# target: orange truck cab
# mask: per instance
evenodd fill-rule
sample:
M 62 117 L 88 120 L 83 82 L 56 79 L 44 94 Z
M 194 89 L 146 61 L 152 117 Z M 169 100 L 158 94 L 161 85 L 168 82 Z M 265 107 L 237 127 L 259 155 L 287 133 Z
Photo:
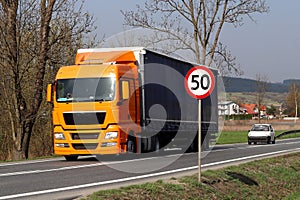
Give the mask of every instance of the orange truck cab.
M 54 83 L 47 86 L 47 101 L 53 104 L 52 121 L 53 119 L 54 149 L 54 154 L 65 156 L 66 160 L 76 160 L 79 155 L 86 155 L 119 154 L 128 152 L 142 152 L 157 151 L 172 141 L 178 132 L 193 132 L 197 127 L 197 119 L 195 110 L 196 100 L 190 98 L 183 87 L 184 73 L 194 65 L 185 61 L 178 60 L 165 55 L 148 50 L 142 47 L 127 47 L 119 48 L 78 49 L 74 65 L 61 67 L 58 71 Z M 217 104 L 215 91 L 209 101 L 209 107 L 205 108 L 210 119 L 204 126 L 204 134 L 211 136 L 210 132 L 217 132 L 217 117 L 215 108 Z M 156 65 L 162 65 L 173 69 L 175 64 L 182 67 L 182 73 L 183 79 L 179 78 L 167 80 L 172 75 Z M 175 96 L 163 89 L 167 84 L 178 85 L 180 93 L 175 92 Z M 150 112 L 152 105 L 161 105 L 165 110 L 162 115 L 157 112 L 152 117 Z M 159 77 L 165 81 L 158 84 L 152 82 L 146 73 L 151 74 L 149 77 Z M 197 135 L 188 136 L 189 146 L 195 145 L 194 137 Z M 179 131 L 180 124 L 191 128 L 183 128 Z M 151 66 L 152 70 L 145 70 Z M 207 127 L 214 131 L 209 132 Z M 174 98 L 178 99 L 174 104 Z

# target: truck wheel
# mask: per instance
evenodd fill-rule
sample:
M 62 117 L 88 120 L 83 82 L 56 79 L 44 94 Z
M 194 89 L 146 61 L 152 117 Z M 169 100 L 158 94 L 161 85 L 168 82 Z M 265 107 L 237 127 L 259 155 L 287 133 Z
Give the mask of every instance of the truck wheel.
M 127 144 L 127 152 L 130 153 L 135 153 L 136 151 L 136 146 L 135 139 L 132 137 L 128 139 Z
M 251 145 L 251 143 L 252 142 L 248 141 L 248 145 Z
M 186 151 L 187 153 L 192 152 L 198 152 L 198 135 L 196 135 L 190 145 Z
M 153 152 L 157 152 L 158 153 L 160 149 L 160 144 L 158 136 L 153 136 L 153 142 L 150 144 L 152 144 L 151 151 Z
M 272 144 L 275 144 L 275 137 L 274 140 L 273 139 Z
M 187 150 L 187 152 L 198 152 L 198 141 L 197 141 L 194 139 Z
M 67 155 L 69 156 L 64 156 L 67 161 L 76 161 L 78 158 L 78 156 L 74 155 Z
M 201 149 L 202 147 L 201 151 L 205 151 L 209 150 L 210 145 L 208 144 L 210 143 L 208 138 L 206 137 L 205 137 L 202 143 Z

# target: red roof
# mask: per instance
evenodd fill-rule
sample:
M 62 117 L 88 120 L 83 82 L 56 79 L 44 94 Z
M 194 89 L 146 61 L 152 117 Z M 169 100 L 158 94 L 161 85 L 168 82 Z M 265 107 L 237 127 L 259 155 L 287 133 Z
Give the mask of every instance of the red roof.
M 240 105 L 240 109 L 241 109 L 245 111 L 249 114 L 257 114 L 254 112 L 255 106 L 256 108 L 256 104 L 242 104 Z
M 255 104 L 240 104 L 240 109 L 245 111 L 249 114 L 258 114 L 255 112 L 255 108 L 257 108 L 257 105 Z M 264 111 L 266 110 L 266 106 L 262 105 L 260 106 L 260 110 Z

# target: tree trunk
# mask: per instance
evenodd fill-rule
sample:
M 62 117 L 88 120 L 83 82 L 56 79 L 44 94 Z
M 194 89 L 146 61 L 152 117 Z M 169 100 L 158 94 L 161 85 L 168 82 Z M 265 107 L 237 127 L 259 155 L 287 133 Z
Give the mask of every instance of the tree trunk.
M 23 156 L 27 159 L 29 158 L 29 148 L 31 136 L 32 130 L 34 125 L 35 119 L 28 119 L 30 120 L 26 120 L 25 125 L 24 123 L 23 130 L 22 129 L 24 136 L 22 143 L 23 141 L 23 147 L 22 152 Z
M 12 157 L 13 155 L 12 159 L 15 160 L 19 160 L 23 159 L 22 153 L 23 152 L 15 148 L 13 148 Z

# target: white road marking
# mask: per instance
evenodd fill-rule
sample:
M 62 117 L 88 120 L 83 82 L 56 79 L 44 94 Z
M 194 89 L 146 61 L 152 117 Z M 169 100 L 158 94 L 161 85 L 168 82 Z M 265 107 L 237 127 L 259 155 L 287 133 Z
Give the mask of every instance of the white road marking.
M 284 150 L 273 152 L 266 153 L 254 155 L 253 156 L 249 156 L 233 159 L 221 161 L 216 162 L 212 163 L 208 163 L 208 164 L 201 165 L 201 167 L 208 167 L 216 165 L 225 164 L 227 163 L 240 161 L 244 160 L 257 158 L 262 157 L 274 155 L 279 154 L 287 153 L 296 151 L 300 151 L 300 148 L 296 148 L 294 149 Z
M 27 161 L 21 161 L 15 162 L 1 163 L 0 166 L 1 167 L 9 166 L 18 165 L 35 164 L 36 163 L 51 162 L 59 160 L 63 160 L 63 158 L 54 158 L 50 159 L 37 160 Z
M 40 173 L 50 172 L 59 171 L 74 169 L 85 168 L 89 167 L 93 167 L 97 166 L 104 165 L 103 163 L 99 163 L 95 164 L 81 165 L 75 166 L 71 166 L 59 168 L 50 169 L 40 170 L 23 171 L 8 173 L 0 174 L 0 177 L 12 176 L 19 175 L 31 174 Z
M 220 145 L 223 146 L 234 146 L 230 148 L 218 149 L 212 151 L 214 152 L 219 152 L 226 151 L 232 149 L 244 149 L 251 148 L 268 147 L 273 147 L 274 145 L 278 146 L 282 145 L 295 144 L 299 144 L 300 141 L 291 141 L 293 142 L 288 142 L 272 144 L 260 145 L 250 145 L 239 147 L 235 147 L 237 146 L 245 144 L 245 143 L 234 144 L 230 144 Z
M 0 174 L 0 177 L 14 176 L 18 175 L 33 174 L 42 173 L 59 171 L 77 169 L 84 168 L 101 166 L 106 165 L 122 164 L 123 163 L 136 162 L 148 160 L 159 159 L 163 158 L 161 157 L 151 157 L 147 158 L 144 158 L 129 160 L 120 161 L 104 162 L 92 164 L 82 165 L 77 165 L 65 167 L 51 169 L 39 170 L 22 171 L 7 173 Z M 172 155 L 164 156 L 164 158 L 179 156 L 183 155 L 181 154 L 174 154 Z
M 143 175 L 125 178 L 106 181 L 87 184 L 72 186 L 53 189 L 24 193 L 11 195 L 4 196 L 0 197 L 0 200 L 5 199 L 11 199 L 15 198 L 32 196 L 37 195 L 45 194 L 49 193 L 60 192 L 69 190 L 86 188 L 91 187 L 104 185 L 118 183 L 129 181 L 142 179 L 165 175 L 192 170 L 194 170 L 198 168 L 198 166 L 193 166 L 191 167 L 183 168 L 179 169 L 161 172 Z M 273 155 L 278 154 L 286 153 L 296 151 L 300 151 L 300 147 L 295 149 L 285 150 L 280 151 L 261 154 L 252 156 L 248 156 L 240 158 L 233 159 L 227 160 L 211 163 L 201 165 L 201 167 L 207 167 L 233 162 L 250 159 Z
M 191 167 L 180 169 L 168 171 L 156 173 L 143 175 L 139 176 L 125 178 L 113 180 L 106 181 L 93 183 L 80 185 L 66 187 L 53 189 L 45 190 L 41 191 L 31 192 L 19 194 L 4 196 L 0 197 L 0 200 L 5 199 L 9 199 L 22 197 L 26 197 L 36 195 L 44 194 L 49 193 L 58 192 L 76 189 L 80 189 L 89 187 L 98 186 L 104 185 L 117 183 L 135 180 L 146 178 L 170 174 L 179 172 L 191 170 L 195 169 L 195 165 L 194 167 Z

